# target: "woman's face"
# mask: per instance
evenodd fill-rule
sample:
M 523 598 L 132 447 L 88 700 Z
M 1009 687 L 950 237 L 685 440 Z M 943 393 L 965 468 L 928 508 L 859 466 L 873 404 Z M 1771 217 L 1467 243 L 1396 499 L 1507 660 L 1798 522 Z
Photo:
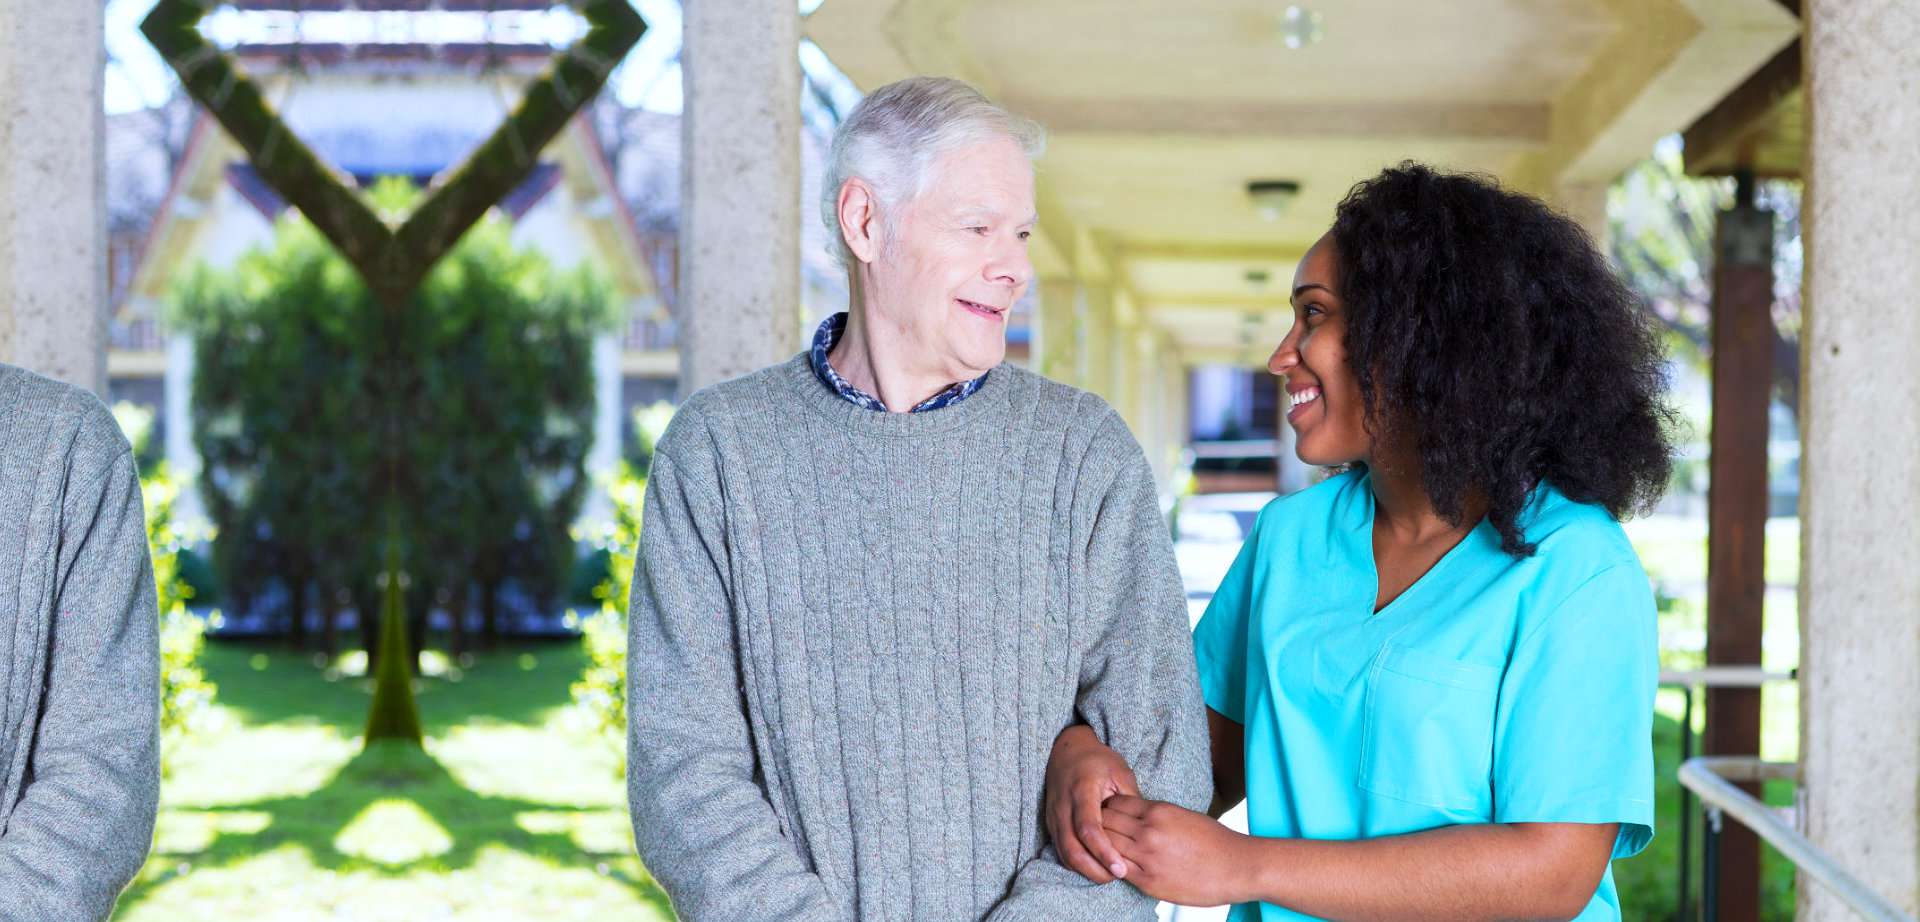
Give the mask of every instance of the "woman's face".
M 1330 235 L 1322 237 L 1304 256 L 1295 272 L 1291 300 L 1295 323 L 1268 362 L 1270 372 L 1284 377 L 1291 404 L 1286 417 L 1296 434 L 1296 452 L 1301 461 L 1312 465 L 1332 466 L 1367 460 L 1371 447 L 1358 386 L 1344 343 L 1346 324 L 1345 309 L 1338 290 L 1338 255 Z

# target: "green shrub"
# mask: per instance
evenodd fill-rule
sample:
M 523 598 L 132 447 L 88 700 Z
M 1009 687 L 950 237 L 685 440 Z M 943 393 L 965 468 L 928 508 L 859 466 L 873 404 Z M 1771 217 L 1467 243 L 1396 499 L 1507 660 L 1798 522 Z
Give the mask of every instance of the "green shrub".
M 176 563 L 177 578 L 186 588 L 188 597 L 201 606 L 216 604 L 219 600 L 217 577 L 207 556 L 197 547 L 183 547 L 177 552 Z
M 605 548 L 596 548 L 590 552 L 575 558 L 567 592 L 567 603 L 577 608 L 593 608 L 597 606 L 607 583 L 611 556 Z
M 593 540 L 597 554 L 604 554 L 606 565 L 603 578 L 594 592 L 599 601 L 598 610 L 582 622 L 583 639 L 589 659 L 580 679 L 571 686 L 573 710 L 588 730 L 605 735 L 614 745 L 624 747 L 625 728 L 627 625 L 626 618 L 632 573 L 637 553 L 646 478 L 628 462 L 607 486 L 614 512 L 612 521 Z M 656 415 L 646 442 L 651 445 L 667 422 Z
M 203 461 L 202 499 L 221 536 L 211 555 L 228 606 L 245 609 L 262 596 L 290 599 L 280 617 L 297 642 L 316 642 L 303 634 L 308 608 L 319 603 L 319 650 L 336 653 L 335 623 L 350 600 L 364 615 L 384 608 L 377 585 L 391 517 L 396 517 L 411 648 L 420 649 L 429 606 L 480 610 L 485 641 L 493 640 L 509 586 L 544 604 L 563 600 L 574 555 L 570 529 L 590 484 L 583 463 L 593 432 L 592 339 L 614 324 L 614 298 L 604 278 L 585 267 L 562 271 L 537 252 L 514 246 L 510 221 L 492 215 L 470 229 L 397 315 L 383 310 L 356 272 L 311 225 L 290 212 L 268 247 L 243 254 L 229 272 L 197 268 L 171 294 L 169 322 L 194 338 L 193 439 Z M 416 194 L 405 181 L 381 180 L 370 195 L 385 211 L 403 212 Z M 377 650 L 377 618 L 364 617 L 362 643 Z M 468 638 L 456 627 L 448 652 L 463 653 Z
M 141 486 L 147 536 L 152 560 L 158 606 L 161 695 L 161 734 L 168 745 L 202 727 L 211 715 L 215 688 L 198 665 L 204 642 L 204 622 L 186 610 L 186 601 L 194 596 L 195 588 L 179 576 L 184 536 L 173 520 L 173 507 L 179 493 L 179 484 L 168 476 L 164 463 L 154 462 L 142 477 Z M 138 456 L 151 445 L 152 413 L 143 408 L 123 401 L 112 409 Z

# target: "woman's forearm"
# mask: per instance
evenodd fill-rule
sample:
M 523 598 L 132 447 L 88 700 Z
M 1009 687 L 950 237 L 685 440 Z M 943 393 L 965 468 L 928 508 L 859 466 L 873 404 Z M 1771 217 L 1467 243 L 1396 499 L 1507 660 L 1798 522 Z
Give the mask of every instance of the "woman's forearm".
M 1319 918 L 1344 922 L 1398 922 L 1402 920 L 1510 920 L 1573 919 L 1594 896 L 1611 855 L 1617 824 L 1545 824 L 1484 824 L 1448 827 L 1405 835 L 1358 840 L 1316 840 L 1249 837 L 1241 841 L 1246 896 Z

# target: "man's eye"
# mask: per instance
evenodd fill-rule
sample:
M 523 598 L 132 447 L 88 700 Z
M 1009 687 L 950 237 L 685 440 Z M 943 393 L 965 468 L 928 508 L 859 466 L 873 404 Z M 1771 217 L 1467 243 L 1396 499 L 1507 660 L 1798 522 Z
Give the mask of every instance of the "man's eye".
M 1030 239 L 1032 235 L 1032 231 L 1023 231 L 1018 234 L 1019 240 L 1026 241 Z
M 968 230 L 974 233 L 983 235 L 988 232 L 988 228 L 981 226 L 977 226 L 973 227 L 969 227 Z

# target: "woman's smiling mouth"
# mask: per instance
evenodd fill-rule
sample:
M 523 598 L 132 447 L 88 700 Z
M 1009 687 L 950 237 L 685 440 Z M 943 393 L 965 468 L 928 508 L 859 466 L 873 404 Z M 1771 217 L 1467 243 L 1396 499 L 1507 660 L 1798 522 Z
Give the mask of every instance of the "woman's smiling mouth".
M 1311 406 L 1317 402 L 1321 395 L 1319 387 L 1308 386 L 1289 392 L 1290 408 L 1287 415 L 1290 422 L 1294 422 Z

